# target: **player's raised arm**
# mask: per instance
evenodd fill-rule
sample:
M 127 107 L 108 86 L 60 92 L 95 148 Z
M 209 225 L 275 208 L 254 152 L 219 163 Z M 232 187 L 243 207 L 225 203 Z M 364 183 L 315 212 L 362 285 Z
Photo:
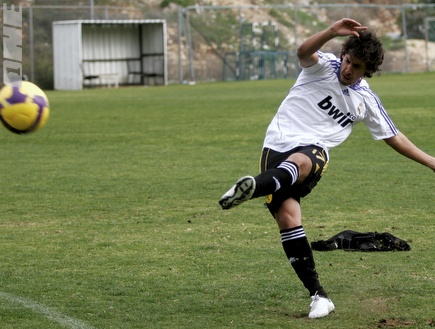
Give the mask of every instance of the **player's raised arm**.
M 333 24 L 328 28 L 311 36 L 302 43 L 297 50 L 297 55 L 299 60 L 302 67 L 309 67 L 317 63 L 318 59 L 317 52 L 326 42 L 338 36 L 343 36 L 354 35 L 357 37 L 359 36 L 358 32 L 362 31 L 367 29 L 367 27 L 363 26 L 358 22 L 354 20 L 347 18 L 343 18 Z

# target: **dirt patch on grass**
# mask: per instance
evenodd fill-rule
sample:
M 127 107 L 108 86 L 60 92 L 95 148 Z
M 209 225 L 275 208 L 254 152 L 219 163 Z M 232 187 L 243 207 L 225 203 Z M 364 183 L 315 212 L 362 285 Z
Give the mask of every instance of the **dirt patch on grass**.
M 408 321 L 408 320 L 392 318 L 393 319 L 382 319 L 378 321 L 377 326 L 379 328 L 392 328 L 415 326 L 415 321 Z
M 378 314 L 378 315 L 387 313 L 389 309 L 388 308 L 389 303 L 393 300 L 392 298 L 380 297 L 373 297 L 375 298 L 371 298 L 365 299 L 362 305 L 366 312 L 373 314 Z

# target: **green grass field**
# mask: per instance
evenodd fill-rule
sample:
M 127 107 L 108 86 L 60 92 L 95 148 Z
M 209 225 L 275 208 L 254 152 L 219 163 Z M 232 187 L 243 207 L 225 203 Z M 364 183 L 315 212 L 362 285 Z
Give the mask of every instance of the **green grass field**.
M 374 142 L 362 124 L 343 145 L 331 151 L 330 167 L 315 190 L 302 202 L 305 229 L 310 240 L 326 239 L 344 230 L 389 232 L 409 242 L 412 248 L 409 252 L 368 253 L 335 251 L 315 254 L 320 279 L 336 305 L 336 312 L 325 319 L 307 320 L 310 299 L 285 258 L 276 225 L 259 198 L 230 211 L 222 211 L 216 201 L 241 175 L 256 174 L 265 129 L 293 81 L 281 80 L 229 83 L 86 90 L 78 92 L 47 92 L 51 105 L 51 116 L 45 128 L 27 136 L 14 135 L 1 127 L 0 170 L 0 325 L 2 329 L 17 328 L 189 328 L 430 328 L 435 326 L 435 275 L 434 172 L 397 154 L 382 141 Z M 374 77 L 369 81 L 400 130 L 427 153 L 434 154 L 435 97 L 433 92 L 435 73 Z

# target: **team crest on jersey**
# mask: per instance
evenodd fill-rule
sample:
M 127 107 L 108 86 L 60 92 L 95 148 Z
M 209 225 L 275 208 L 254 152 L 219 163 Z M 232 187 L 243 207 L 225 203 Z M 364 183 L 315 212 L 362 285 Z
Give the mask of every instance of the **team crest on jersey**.
M 342 93 L 347 96 L 351 96 L 350 95 L 348 88 L 346 88 L 342 90 Z
M 360 115 L 364 106 L 360 101 L 358 108 L 357 109 L 358 115 Z

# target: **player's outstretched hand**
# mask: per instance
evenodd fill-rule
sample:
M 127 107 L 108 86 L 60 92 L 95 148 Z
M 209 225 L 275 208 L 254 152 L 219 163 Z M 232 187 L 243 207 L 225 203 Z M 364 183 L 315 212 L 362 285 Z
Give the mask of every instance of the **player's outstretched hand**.
M 359 37 L 359 33 L 357 32 L 363 31 L 368 29 L 368 27 L 364 26 L 363 26 L 358 22 L 352 19 L 346 18 L 344 18 L 340 20 L 331 25 L 330 29 L 333 31 L 336 36 L 345 36 L 354 35 L 355 37 Z

